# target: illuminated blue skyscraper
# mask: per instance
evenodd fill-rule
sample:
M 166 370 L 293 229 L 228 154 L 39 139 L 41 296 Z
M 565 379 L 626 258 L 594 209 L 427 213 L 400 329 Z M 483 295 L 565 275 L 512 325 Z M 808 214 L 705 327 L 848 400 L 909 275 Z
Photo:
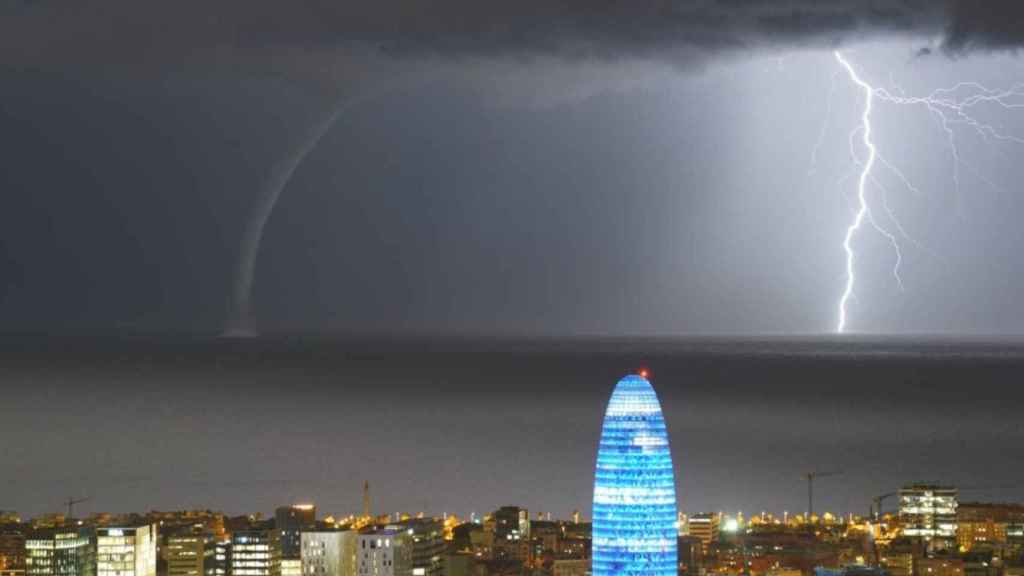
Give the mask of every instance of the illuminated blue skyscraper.
M 592 571 L 594 576 L 626 575 L 631 576 L 675 576 L 677 572 L 677 514 L 673 468 L 665 423 L 657 396 L 650 383 L 643 376 L 627 376 L 618 382 L 606 410 L 596 463 L 593 508 L 593 540 Z

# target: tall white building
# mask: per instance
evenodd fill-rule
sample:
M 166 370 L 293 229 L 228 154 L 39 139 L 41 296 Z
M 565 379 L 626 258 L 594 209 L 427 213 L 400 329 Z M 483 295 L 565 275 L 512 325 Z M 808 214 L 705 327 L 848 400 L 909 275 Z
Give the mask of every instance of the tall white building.
M 357 576 L 412 576 L 412 542 L 408 531 L 389 527 L 387 528 L 359 534 L 356 550 Z
M 302 576 L 356 576 L 356 550 L 358 534 L 354 531 L 304 531 L 301 536 L 301 550 Z
M 156 576 L 157 544 L 157 528 L 155 524 L 115 527 L 104 527 L 96 529 L 96 576 Z
M 900 491 L 899 517 L 904 535 L 929 540 L 955 540 L 957 535 L 957 522 L 958 492 L 956 488 L 931 485 L 916 484 L 903 487 Z

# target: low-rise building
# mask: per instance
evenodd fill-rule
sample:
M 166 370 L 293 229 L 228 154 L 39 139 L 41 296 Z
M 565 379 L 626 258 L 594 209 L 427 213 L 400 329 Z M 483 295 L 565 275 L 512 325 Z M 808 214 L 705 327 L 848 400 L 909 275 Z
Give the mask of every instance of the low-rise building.
M 586 576 L 590 569 L 590 561 L 581 559 L 558 559 L 553 562 L 552 567 L 552 576 Z
M 96 529 L 96 576 L 156 576 L 157 554 L 157 528 L 155 524 L 145 524 L 141 525 L 107 526 Z
M 301 537 L 301 568 L 302 576 L 356 576 L 356 558 L 357 532 L 349 530 L 333 530 L 331 531 L 303 531 Z
M 718 542 L 720 537 L 720 515 L 713 513 L 702 513 L 690 516 L 689 521 L 689 535 L 698 538 L 702 543 L 703 549 L 703 553 L 707 554 L 712 544 Z
M 357 540 L 356 555 L 357 576 L 412 576 L 412 544 L 410 536 L 405 530 L 389 527 L 360 533 Z
M 0 576 L 25 576 L 25 571 L 26 549 L 25 545 L 26 541 L 25 536 L 21 531 L 12 529 L 0 532 Z
M 27 534 L 25 544 L 26 551 L 25 566 L 25 576 L 96 576 L 96 549 L 93 541 L 94 533 L 88 529 L 50 528 L 35 531 Z
M 406 520 L 395 525 L 399 529 L 405 530 L 410 538 L 412 549 L 412 576 L 443 576 L 444 569 L 443 565 L 445 549 L 444 530 L 443 523 L 439 520 L 424 518 Z
M 217 576 L 216 542 L 214 536 L 208 533 L 186 531 L 168 535 L 163 546 L 163 555 L 167 564 L 167 576 Z
M 701 539 L 694 536 L 680 536 L 677 541 L 677 545 L 679 569 L 679 573 L 689 576 L 700 576 L 703 572 L 703 553 L 704 545 Z
M 281 576 L 281 544 L 278 530 L 266 528 L 236 532 L 232 535 L 231 544 L 231 576 Z
M 982 503 L 962 503 L 957 508 L 957 543 L 962 551 L 967 552 L 976 547 L 987 547 L 997 544 L 1004 544 L 1014 540 L 1021 540 L 1017 535 L 1024 536 L 1024 505 L 1014 504 Z

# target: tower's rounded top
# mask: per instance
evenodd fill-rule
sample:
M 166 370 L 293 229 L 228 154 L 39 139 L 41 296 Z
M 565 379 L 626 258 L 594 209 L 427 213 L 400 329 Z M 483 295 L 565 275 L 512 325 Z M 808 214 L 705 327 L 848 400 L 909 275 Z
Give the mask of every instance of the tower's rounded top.
M 629 383 L 637 384 L 642 383 L 651 384 L 648 380 L 646 371 L 642 371 L 636 374 L 630 374 L 622 378 L 618 383 L 618 385 Z
M 638 374 L 632 374 L 624 377 L 618 382 L 613 391 L 608 406 L 606 415 L 643 414 L 660 414 L 661 410 L 655 390 L 649 381 Z
M 631 374 L 621 378 L 614 389 L 613 396 L 621 391 L 624 392 L 637 392 L 641 391 L 653 393 L 654 389 L 650 382 L 644 375 L 638 374 Z

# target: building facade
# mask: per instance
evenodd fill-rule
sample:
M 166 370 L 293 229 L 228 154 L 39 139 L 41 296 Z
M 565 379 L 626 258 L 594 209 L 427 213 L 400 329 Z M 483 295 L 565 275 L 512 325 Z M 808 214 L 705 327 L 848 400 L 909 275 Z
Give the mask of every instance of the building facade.
M 230 537 L 224 536 L 218 536 L 215 540 L 213 545 L 214 549 L 214 559 L 213 576 L 228 576 L 231 572 L 231 556 L 232 546 Z
M 530 540 L 530 523 L 528 510 L 515 506 L 503 506 L 494 512 L 490 518 L 493 525 L 493 544 L 492 557 L 497 560 L 518 561 L 524 562 L 529 558 Z
M 139 526 L 105 527 L 96 529 L 96 576 L 156 576 L 157 552 L 157 528 L 155 524 L 148 524 Z
M 712 544 L 719 541 L 720 537 L 720 516 L 716 513 L 702 513 L 691 516 L 688 520 L 689 529 L 688 532 L 689 536 L 699 539 L 702 544 L 702 553 L 707 554 Z
M 238 531 L 232 535 L 231 546 L 231 576 L 281 576 L 281 543 L 277 529 Z
M 92 541 L 93 533 L 88 530 L 66 529 L 46 529 L 29 534 L 26 538 L 25 545 L 26 550 L 25 567 L 25 576 L 96 576 L 96 552 Z
M 163 548 L 163 554 L 167 564 L 167 576 L 217 576 L 216 570 L 217 564 L 215 540 L 212 534 L 187 532 L 168 535 Z
M 439 520 L 423 518 L 425 519 L 412 519 L 396 524 L 400 529 L 404 529 L 410 538 L 412 549 L 412 576 L 442 576 L 444 571 L 443 561 L 446 547 L 444 539 L 444 524 Z
M 557 559 L 552 563 L 551 572 L 552 576 L 586 576 L 590 568 L 589 562 L 585 560 L 575 559 Z
M 301 559 L 303 576 L 356 576 L 356 549 L 357 533 L 350 530 L 344 531 L 304 531 L 301 536 Z
M 556 557 L 561 547 L 561 542 L 562 528 L 559 522 L 549 521 L 532 521 L 530 527 L 531 541 L 530 554 L 531 561 L 535 563 L 542 561 L 547 556 Z
M 357 576 L 412 576 L 412 549 L 410 535 L 404 530 L 389 527 L 384 529 L 374 530 L 362 533 L 358 536 L 356 552 L 357 564 Z
M 279 533 L 281 548 L 281 576 L 301 576 L 302 572 L 301 553 L 301 532 L 315 528 L 316 510 L 313 504 L 300 504 L 298 505 L 280 507 L 275 510 L 275 527 Z
M 899 493 L 900 500 L 899 519 L 905 536 L 927 540 L 947 541 L 951 544 L 956 540 L 957 526 L 958 492 L 956 488 L 921 484 L 917 484 L 903 487 Z
M 629 376 L 618 381 L 607 406 L 599 445 L 596 465 L 593 504 L 592 572 L 594 576 L 677 576 L 677 514 L 674 475 L 667 430 L 656 393 L 645 377 Z
M 966 552 L 978 547 L 989 547 L 1023 541 L 1019 536 L 1024 535 L 1024 505 L 1016 504 L 984 503 L 960 503 L 957 509 L 957 539 L 959 547 Z
M 691 535 L 687 536 L 679 536 L 677 542 L 679 573 L 691 576 L 699 576 L 703 571 L 704 544 L 702 540 L 694 536 Z
M 26 550 L 25 546 L 26 542 L 25 536 L 20 530 L 0 530 L 0 576 L 25 576 L 25 570 Z

